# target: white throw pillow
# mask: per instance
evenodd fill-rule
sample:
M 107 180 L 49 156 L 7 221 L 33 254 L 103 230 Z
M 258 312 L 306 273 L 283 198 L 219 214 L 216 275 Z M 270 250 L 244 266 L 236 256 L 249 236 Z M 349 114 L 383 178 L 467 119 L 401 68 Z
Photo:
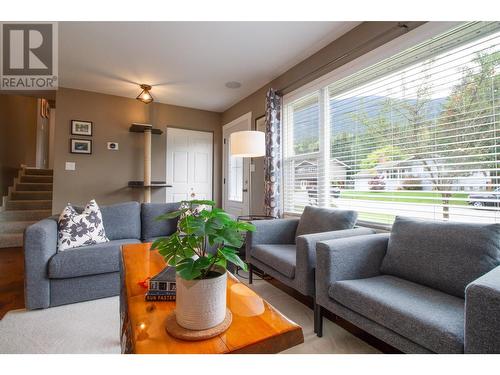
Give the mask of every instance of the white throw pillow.
M 64 209 L 59 217 L 58 224 L 58 252 L 77 247 L 92 245 L 109 241 L 105 233 L 101 212 L 95 200 L 91 200 L 86 206 L 83 212 L 79 215 L 76 211 L 69 203 Z

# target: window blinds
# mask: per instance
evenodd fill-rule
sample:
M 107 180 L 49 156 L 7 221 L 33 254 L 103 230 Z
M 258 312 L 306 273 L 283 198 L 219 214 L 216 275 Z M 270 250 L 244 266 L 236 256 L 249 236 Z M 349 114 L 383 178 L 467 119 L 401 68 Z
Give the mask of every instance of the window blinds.
M 284 203 L 286 212 L 300 213 L 305 205 L 356 209 L 361 220 L 390 224 L 399 215 L 430 219 L 475 222 L 497 222 L 500 218 L 500 178 L 499 174 L 500 132 L 500 28 L 498 22 L 470 22 L 341 80 L 324 87 L 314 93 L 286 105 L 284 127 L 285 140 L 284 155 Z
M 289 170 L 292 173 L 286 173 L 284 184 L 287 190 L 284 199 L 286 200 L 285 208 L 294 212 L 299 212 L 305 205 L 318 205 L 318 197 L 317 184 L 319 175 L 318 170 L 319 157 L 320 119 L 320 112 L 319 95 L 316 93 L 297 100 L 287 108 L 287 118 L 288 130 L 285 137 L 287 144 L 284 151 L 294 156 L 285 160 L 285 170 Z

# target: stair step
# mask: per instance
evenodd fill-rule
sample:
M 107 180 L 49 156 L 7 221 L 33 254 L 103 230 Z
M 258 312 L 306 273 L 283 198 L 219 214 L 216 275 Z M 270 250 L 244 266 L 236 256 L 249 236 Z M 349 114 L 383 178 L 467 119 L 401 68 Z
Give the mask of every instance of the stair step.
M 35 221 L 3 221 L 5 222 L 0 222 L 0 234 L 2 234 L 23 233 L 26 227 L 35 223 L 37 222 Z
M 15 186 L 15 191 L 52 191 L 52 187 L 53 187 L 52 183 L 17 183 Z
M 5 210 L 35 210 L 52 209 L 52 200 L 8 200 L 5 205 Z
M 37 175 L 52 176 L 53 174 L 53 170 L 51 169 L 45 169 L 29 168 L 25 168 L 24 170 L 24 174 L 27 175 Z
M 53 181 L 53 176 L 37 175 L 24 175 L 20 176 L 20 182 L 23 183 L 27 182 L 28 183 L 52 183 Z
M 0 234 L 0 248 L 16 247 L 20 247 L 23 246 L 23 234 L 21 233 L 16 233 L 12 234 Z
M 52 198 L 52 191 L 12 191 L 10 199 L 13 200 L 51 200 Z
M 0 222 L 11 221 L 36 221 L 44 219 L 48 217 L 53 216 L 51 210 L 12 210 L 8 211 L 4 211 L 0 212 Z

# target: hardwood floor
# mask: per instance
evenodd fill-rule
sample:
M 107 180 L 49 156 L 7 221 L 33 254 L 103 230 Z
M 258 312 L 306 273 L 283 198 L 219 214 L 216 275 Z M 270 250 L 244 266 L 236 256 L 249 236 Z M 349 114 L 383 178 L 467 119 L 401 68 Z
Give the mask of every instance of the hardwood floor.
M 19 247 L 14 248 L 0 248 L 0 320 L 8 311 L 12 310 L 24 308 L 24 262 L 23 249 Z

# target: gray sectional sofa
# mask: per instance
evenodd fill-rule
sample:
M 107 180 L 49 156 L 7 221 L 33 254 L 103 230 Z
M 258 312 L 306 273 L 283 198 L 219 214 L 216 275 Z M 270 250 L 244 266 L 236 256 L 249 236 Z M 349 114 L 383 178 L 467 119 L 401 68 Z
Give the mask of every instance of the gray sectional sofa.
M 345 210 L 320 208 L 307 206 L 300 218 L 268 220 L 259 220 L 251 222 L 256 226 L 256 231 L 248 233 L 246 239 L 246 260 L 249 265 L 249 282 L 252 283 L 253 266 L 255 266 L 269 275 L 303 294 L 315 298 L 316 243 L 324 240 L 374 234 L 374 230 L 366 228 L 353 228 L 357 219 L 357 212 Z M 315 333 L 316 327 L 317 310 L 315 310 Z
M 347 320 L 374 336 L 407 353 L 500 353 L 500 224 L 474 224 L 429 222 L 397 217 L 390 233 L 317 242 L 316 297 L 321 316 L 323 308 Z M 317 329 L 321 334 L 322 326 L 320 322 Z
M 106 243 L 72 249 L 57 253 L 57 216 L 42 220 L 28 227 L 25 232 L 24 241 L 25 271 L 25 304 L 27 309 L 37 309 L 118 295 L 120 290 L 120 249 L 123 244 L 150 242 L 156 238 L 172 234 L 176 229 L 177 220 L 155 221 L 154 219 L 161 214 L 178 209 L 179 203 L 154 204 L 140 204 L 135 201 L 100 207 L 106 234 L 110 241 Z

